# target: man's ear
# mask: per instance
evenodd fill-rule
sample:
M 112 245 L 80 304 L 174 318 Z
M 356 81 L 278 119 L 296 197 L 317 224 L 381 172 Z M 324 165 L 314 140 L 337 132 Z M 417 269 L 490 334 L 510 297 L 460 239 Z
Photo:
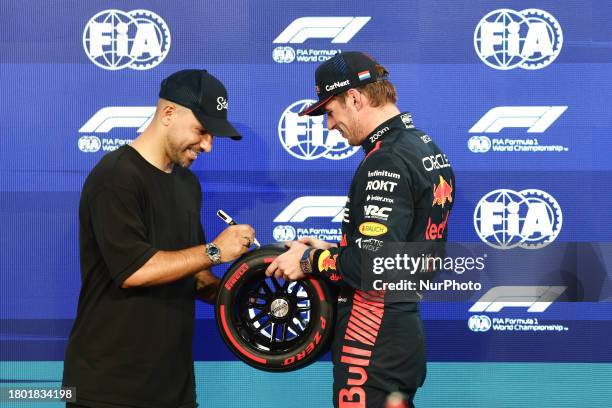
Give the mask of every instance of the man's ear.
M 364 105 L 365 100 L 364 99 L 365 97 L 362 93 L 355 89 L 351 89 L 347 90 L 346 103 L 352 105 L 358 111 L 362 109 Z
M 169 126 L 177 112 L 177 108 L 174 104 L 168 103 L 169 104 L 165 104 L 160 107 L 159 118 L 160 116 L 160 122 L 165 126 Z

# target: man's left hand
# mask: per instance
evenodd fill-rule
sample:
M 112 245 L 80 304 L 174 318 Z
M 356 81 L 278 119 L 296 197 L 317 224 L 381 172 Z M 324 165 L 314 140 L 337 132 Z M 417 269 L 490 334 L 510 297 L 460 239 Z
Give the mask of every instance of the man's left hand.
M 219 291 L 220 285 L 220 279 L 213 275 L 210 270 L 202 270 L 195 275 L 196 283 L 196 298 L 207 303 L 214 304 L 216 303 L 216 299 Z
M 285 244 L 289 249 L 284 253 L 278 256 L 268 267 L 265 272 L 267 276 L 273 276 L 278 279 L 281 278 L 292 281 L 296 280 L 303 279 L 305 276 L 300 267 L 300 260 L 308 246 L 296 241 L 290 241 Z

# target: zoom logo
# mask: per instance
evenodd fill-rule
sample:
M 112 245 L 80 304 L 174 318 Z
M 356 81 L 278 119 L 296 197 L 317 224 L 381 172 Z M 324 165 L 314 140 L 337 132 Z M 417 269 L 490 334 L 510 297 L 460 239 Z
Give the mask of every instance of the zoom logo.
M 533 189 L 523 190 L 519 192 L 507 189 L 500 189 L 491 192 L 484 196 L 478 203 L 474 212 L 474 227 L 481 240 L 493 248 L 502 249 L 509 249 L 517 247 L 529 249 L 537 249 L 546 246 L 555 240 L 561 230 L 563 218 L 561 208 L 555 199 L 544 191 Z
M 498 9 L 490 12 L 481 19 L 474 32 L 474 47 L 480 59 L 489 67 L 500 70 L 510 70 L 518 67 L 523 69 L 534 70 L 544 68 L 550 64 L 559 56 L 563 43 L 563 35 L 560 24 L 550 13 L 537 9 L 527 9 L 520 11 L 508 9 Z
M 99 67 L 108 70 L 119 70 L 125 68 L 129 68 L 137 70 L 147 70 L 159 65 L 166 57 L 170 49 L 171 37 L 169 29 L 165 21 L 158 15 L 150 11 L 141 9 L 125 12 L 119 10 L 109 9 L 98 13 L 89 20 L 83 32 L 83 47 L 90 60 Z
M 314 100 L 300 100 L 287 107 L 281 116 L 278 126 L 278 133 L 279 139 L 282 145 L 288 153 L 297 158 L 303 160 L 314 160 L 322 158 L 334 160 L 338 160 L 348 158 L 354 154 L 359 150 L 359 146 L 351 146 L 348 143 L 337 130 L 329 131 L 324 124 L 324 116 L 298 116 L 299 111 L 300 112 L 317 101 Z

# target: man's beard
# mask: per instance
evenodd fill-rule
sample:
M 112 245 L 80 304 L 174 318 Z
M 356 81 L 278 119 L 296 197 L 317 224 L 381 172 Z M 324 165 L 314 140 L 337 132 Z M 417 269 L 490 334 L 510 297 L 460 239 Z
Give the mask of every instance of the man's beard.
M 185 155 L 189 149 L 185 149 L 181 150 L 178 146 L 176 146 L 169 140 L 169 156 L 172 163 L 181 167 L 185 168 L 189 168 L 194 161 L 188 159 Z

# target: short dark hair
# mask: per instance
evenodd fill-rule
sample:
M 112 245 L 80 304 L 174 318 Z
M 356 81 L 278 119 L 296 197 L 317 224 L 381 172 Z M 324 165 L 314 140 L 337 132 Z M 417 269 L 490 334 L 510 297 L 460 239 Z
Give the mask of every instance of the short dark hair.
M 370 101 L 370 103 L 374 108 L 389 103 L 397 104 L 397 93 L 393 84 L 387 79 L 381 79 L 357 88 L 355 88 L 366 95 Z M 376 72 L 378 77 L 386 78 L 389 73 L 382 65 L 376 63 Z M 347 93 L 345 92 L 335 97 L 342 105 L 345 105 Z

